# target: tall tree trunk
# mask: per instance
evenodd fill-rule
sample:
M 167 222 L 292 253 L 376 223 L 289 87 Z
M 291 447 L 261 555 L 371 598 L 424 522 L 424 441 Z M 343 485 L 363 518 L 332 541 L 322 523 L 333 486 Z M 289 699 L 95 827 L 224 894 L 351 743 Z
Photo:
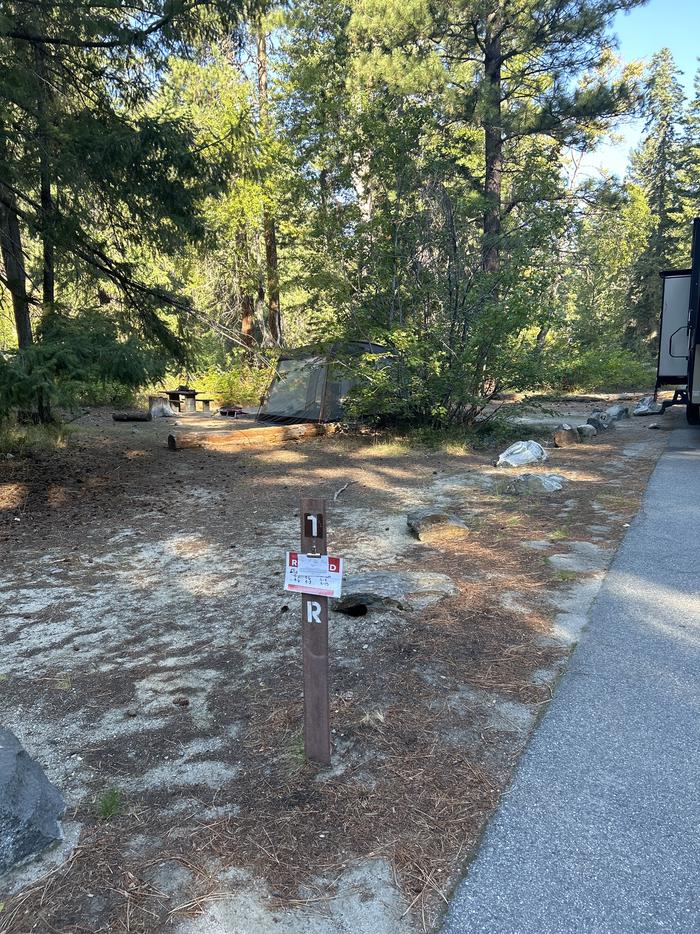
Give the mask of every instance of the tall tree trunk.
M 32 344 L 33 339 L 27 290 L 27 282 L 21 234 L 16 208 L 16 202 L 14 194 L 4 183 L 0 182 L 0 250 L 4 267 L 6 283 L 11 295 L 19 349 L 24 349 Z
M 238 231 L 236 239 L 240 261 L 238 265 L 238 280 L 241 309 L 241 316 L 240 339 L 246 348 L 252 348 L 254 341 L 255 311 L 255 300 L 251 284 L 249 248 L 245 229 L 242 225 Z
M 281 341 L 281 314 L 276 222 L 268 207 L 265 205 L 263 217 L 264 236 L 267 276 L 268 322 L 270 337 L 273 343 L 279 345 Z M 269 132 L 269 106 L 268 83 L 267 48 L 266 36 L 263 26 L 259 24 L 257 30 L 257 70 L 260 116 L 261 125 L 264 133 Z
M 496 275 L 500 269 L 500 249 L 502 206 L 503 137 L 501 121 L 502 111 L 502 68 L 503 62 L 501 48 L 502 15 L 500 9 L 500 0 L 496 0 L 495 10 L 487 15 L 484 43 L 484 70 L 486 82 L 485 135 L 485 207 L 483 219 L 482 265 L 485 272 Z
M 254 339 L 253 333 L 254 331 L 255 309 L 254 297 L 247 291 L 241 298 L 242 317 L 241 318 L 241 339 L 244 345 L 248 348 L 252 348 Z
M 44 311 L 52 310 L 55 300 L 55 280 L 53 230 L 53 202 L 51 186 L 51 160 L 47 105 L 50 95 L 46 69 L 46 48 L 38 42 L 35 46 L 35 64 L 38 83 L 37 108 L 39 155 L 42 253 L 43 264 L 42 277 L 42 294 Z

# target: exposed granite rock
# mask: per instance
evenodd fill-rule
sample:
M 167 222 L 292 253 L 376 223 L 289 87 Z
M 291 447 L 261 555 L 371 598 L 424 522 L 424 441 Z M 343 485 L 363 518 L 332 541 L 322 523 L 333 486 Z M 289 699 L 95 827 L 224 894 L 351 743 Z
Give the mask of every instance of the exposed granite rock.
M 455 515 L 433 508 L 427 507 L 413 510 L 407 514 L 407 524 L 410 531 L 418 540 L 432 542 L 446 540 L 465 536 L 469 531 L 467 525 Z
M 61 840 L 63 836 L 59 821 L 65 810 L 65 804 L 59 790 L 48 780 L 39 764 L 29 756 L 13 733 L 0 727 L 0 874 L 16 865 L 39 854 L 47 847 Z
M 393 607 L 404 610 L 422 609 L 447 597 L 456 595 L 458 591 L 457 587 L 447 575 L 429 572 L 387 571 L 348 576 L 343 583 L 343 595 L 339 598 L 330 601 L 330 609 L 351 615 L 362 615 L 370 607 Z

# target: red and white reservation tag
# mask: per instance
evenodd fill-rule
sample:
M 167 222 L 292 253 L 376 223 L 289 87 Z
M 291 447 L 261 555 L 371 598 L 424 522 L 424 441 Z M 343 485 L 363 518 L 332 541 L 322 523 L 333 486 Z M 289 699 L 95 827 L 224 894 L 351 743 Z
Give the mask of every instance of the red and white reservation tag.
M 288 552 L 286 556 L 286 564 L 284 590 L 330 597 L 340 597 L 342 589 L 343 559 L 338 557 L 325 555 L 321 556 L 310 556 L 306 554 L 294 552 Z

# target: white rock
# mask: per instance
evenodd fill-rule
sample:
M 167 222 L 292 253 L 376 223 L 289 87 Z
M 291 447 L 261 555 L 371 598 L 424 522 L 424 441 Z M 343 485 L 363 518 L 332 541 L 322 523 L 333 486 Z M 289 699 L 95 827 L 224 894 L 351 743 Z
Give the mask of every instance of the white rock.
M 547 460 L 547 454 L 539 443 L 532 440 L 516 442 L 505 450 L 499 457 L 496 466 L 510 466 L 514 467 L 543 462 Z
M 662 408 L 661 404 L 655 401 L 653 396 L 651 395 L 645 397 L 637 403 L 632 414 L 636 416 L 642 416 L 658 414 L 661 412 Z

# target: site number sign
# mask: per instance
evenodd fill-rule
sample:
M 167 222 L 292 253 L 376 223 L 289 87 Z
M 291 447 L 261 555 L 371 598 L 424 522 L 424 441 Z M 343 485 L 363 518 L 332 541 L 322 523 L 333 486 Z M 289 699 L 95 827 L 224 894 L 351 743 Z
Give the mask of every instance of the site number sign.
M 304 748 L 307 760 L 327 766 L 331 759 L 328 639 L 328 597 L 341 596 L 343 560 L 327 554 L 326 501 L 322 498 L 302 497 L 300 504 L 301 537 L 299 551 L 286 553 L 285 590 L 301 593 L 302 646 L 304 675 Z
M 343 564 L 343 559 L 338 557 L 325 555 L 309 555 L 296 552 L 288 552 L 286 558 L 284 590 L 288 591 L 297 592 L 327 597 L 340 597 L 342 588 Z

